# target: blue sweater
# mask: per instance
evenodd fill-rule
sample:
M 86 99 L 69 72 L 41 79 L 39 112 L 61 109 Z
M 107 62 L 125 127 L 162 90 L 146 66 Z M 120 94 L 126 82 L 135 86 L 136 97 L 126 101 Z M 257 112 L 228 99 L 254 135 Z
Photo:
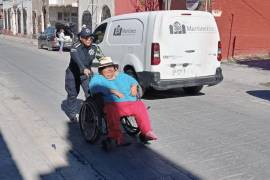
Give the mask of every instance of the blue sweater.
M 119 72 L 115 79 L 111 80 L 106 79 L 104 76 L 97 74 L 96 73 L 90 81 L 89 86 L 90 92 L 94 94 L 97 93 L 101 93 L 103 94 L 103 98 L 105 102 L 118 102 L 135 101 L 137 100 L 136 96 L 132 96 L 131 93 L 131 86 L 134 85 L 138 85 L 138 82 L 132 77 L 124 73 L 120 72 Z M 122 98 L 120 98 L 110 92 L 111 89 L 115 90 L 123 94 L 125 96 Z

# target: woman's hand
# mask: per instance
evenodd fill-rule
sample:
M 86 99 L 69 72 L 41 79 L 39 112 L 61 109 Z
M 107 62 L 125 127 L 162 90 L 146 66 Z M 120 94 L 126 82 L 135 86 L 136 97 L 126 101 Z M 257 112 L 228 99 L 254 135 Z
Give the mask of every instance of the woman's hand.
M 110 92 L 115 95 L 119 98 L 123 98 L 125 96 L 123 94 L 113 89 L 111 89 Z
M 131 95 L 133 96 L 137 96 L 137 92 L 138 94 L 137 89 L 137 85 L 132 85 L 131 88 Z

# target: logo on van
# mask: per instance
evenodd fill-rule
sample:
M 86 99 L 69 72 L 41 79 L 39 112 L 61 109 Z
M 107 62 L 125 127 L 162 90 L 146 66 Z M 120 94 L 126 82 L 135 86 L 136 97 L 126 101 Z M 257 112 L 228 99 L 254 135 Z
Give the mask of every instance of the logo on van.
M 136 31 L 137 33 L 136 29 L 132 28 L 133 27 L 124 28 L 119 25 L 116 25 L 118 26 L 114 29 L 113 34 L 113 36 L 132 36 L 136 35 Z
M 116 36 L 121 36 L 122 28 L 119 24 L 114 30 L 113 35 Z
M 170 34 L 185 34 L 186 33 L 186 29 L 185 25 L 181 24 L 181 23 L 177 21 L 172 24 L 174 25 L 169 25 Z

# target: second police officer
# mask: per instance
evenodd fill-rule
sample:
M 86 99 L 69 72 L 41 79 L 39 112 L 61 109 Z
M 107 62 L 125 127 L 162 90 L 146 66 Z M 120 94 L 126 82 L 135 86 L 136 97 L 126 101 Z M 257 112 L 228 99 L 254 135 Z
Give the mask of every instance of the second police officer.
M 75 43 L 71 49 L 70 54 L 70 62 L 68 68 L 66 69 L 65 80 L 65 87 L 67 94 L 67 112 L 68 116 L 72 122 L 76 122 L 78 119 L 77 97 L 79 93 L 81 85 L 84 92 L 86 99 L 89 95 L 88 86 L 92 73 L 91 69 L 92 63 L 95 58 L 98 60 L 103 56 L 101 51 L 99 47 L 93 43 L 94 37 L 89 28 L 83 27 L 79 35 L 79 42 Z

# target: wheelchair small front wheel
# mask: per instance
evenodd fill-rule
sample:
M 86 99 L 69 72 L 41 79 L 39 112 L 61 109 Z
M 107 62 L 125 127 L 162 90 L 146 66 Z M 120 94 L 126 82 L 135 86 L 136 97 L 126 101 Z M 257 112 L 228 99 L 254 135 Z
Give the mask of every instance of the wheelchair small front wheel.
M 121 118 L 121 122 L 124 129 L 128 135 L 133 136 L 137 135 L 140 131 L 140 130 L 138 126 L 134 117 L 132 116 L 125 116 Z

